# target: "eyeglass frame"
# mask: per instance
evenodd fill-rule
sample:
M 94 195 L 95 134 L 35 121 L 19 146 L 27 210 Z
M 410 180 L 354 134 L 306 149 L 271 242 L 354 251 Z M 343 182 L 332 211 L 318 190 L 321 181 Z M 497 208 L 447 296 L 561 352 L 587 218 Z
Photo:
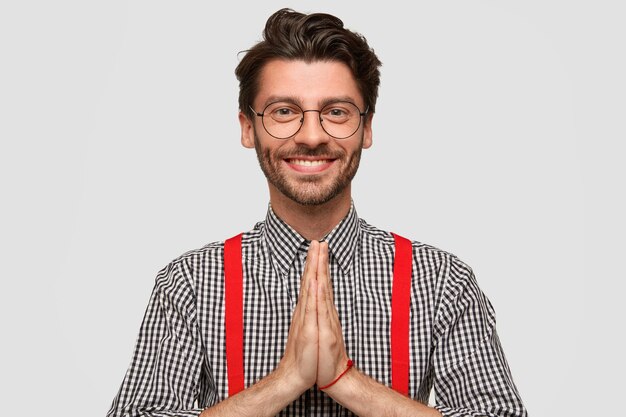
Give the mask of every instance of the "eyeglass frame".
M 267 108 L 274 104 L 283 102 L 283 100 L 275 101 L 268 104 L 264 107 L 263 112 L 257 112 L 250 104 L 248 106 L 255 116 L 260 117 L 265 131 L 274 138 L 280 140 L 286 140 L 296 135 L 302 128 L 304 124 L 304 114 L 307 112 L 318 112 L 319 114 L 318 120 L 323 131 L 330 136 L 335 139 L 341 140 L 349 138 L 357 132 L 361 125 L 361 118 L 369 114 L 369 105 L 363 113 L 358 106 L 350 101 L 341 100 L 332 102 L 325 105 L 320 109 L 309 109 L 305 110 L 298 104 L 292 102 L 288 103 L 297 107 L 301 110 L 302 114 L 299 127 L 292 135 L 285 137 L 278 137 L 270 133 L 264 122 L 264 118 Z M 322 110 L 329 106 L 338 103 L 347 103 L 353 105 L 359 112 L 359 123 L 354 131 L 350 135 L 343 137 L 337 137 L 329 133 L 325 128 L 323 124 L 322 114 Z

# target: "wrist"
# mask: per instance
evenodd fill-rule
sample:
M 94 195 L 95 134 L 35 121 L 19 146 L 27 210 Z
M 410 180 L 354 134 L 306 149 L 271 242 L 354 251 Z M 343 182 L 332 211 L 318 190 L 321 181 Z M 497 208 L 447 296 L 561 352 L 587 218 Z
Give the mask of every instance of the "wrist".
M 354 366 L 349 372 L 348 372 L 332 386 L 324 391 L 336 402 L 359 416 L 376 416 L 387 415 L 391 409 L 396 410 L 397 415 L 432 416 L 442 417 L 437 410 L 399 393 L 373 379 Z
M 297 398 L 310 388 L 311 388 L 313 384 L 309 383 L 299 376 L 299 374 L 295 371 L 296 367 L 292 364 L 285 364 L 282 360 L 271 374 L 289 394 L 294 400 Z
M 343 377 L 350 371 L 353 366 L 354 365 L 352 360 L 348 359 L 346 363 L 345 369 L 339 373 L 339 374 L 335 379 L 328 383 L 324 385 L 319 387 L 320 390 L 326 390 L 334 385 Z
M 349 369 L 344 369 L 345 371 L 341 377 L 336 379 L 332 385 L 328 387 L 324 387 L 323 391 L 336 401 L 345 396 L 353 396 L 355 387 L 359 386 L 359 379 L 362 375 L 360 370 L 353 364 Z

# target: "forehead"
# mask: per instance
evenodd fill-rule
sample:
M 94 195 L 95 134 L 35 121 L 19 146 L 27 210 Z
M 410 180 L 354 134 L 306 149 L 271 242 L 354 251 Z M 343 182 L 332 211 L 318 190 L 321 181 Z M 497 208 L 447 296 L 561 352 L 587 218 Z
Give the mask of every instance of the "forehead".
M 342 62 L 334 61 L 321 61 L 307 62 L 299 60 L 272 60 L 264 65 L 259 78 L 259 88 L 254 104 L 259 107 L 268 104 L 276 97 L 288 97 L 306 107 L 311 106 L 317 106 L 334 98 L 348 99 L 359 106 L 363 106 L 363 98 L 349 67 Z

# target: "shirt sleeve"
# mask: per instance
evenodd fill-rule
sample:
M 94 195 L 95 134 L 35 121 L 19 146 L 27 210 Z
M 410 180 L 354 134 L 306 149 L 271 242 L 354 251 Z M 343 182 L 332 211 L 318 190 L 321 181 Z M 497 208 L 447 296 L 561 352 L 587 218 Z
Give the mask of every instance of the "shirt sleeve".
M 141 327 L 130 366 L 106 417 L 128 417 L 141 416 L 160 417 L 197 416 L 203 411 L 195 406 L 198 393 L 198 383 L 202 366 L 202 348 L 196 318 L 196 299 L 192 286 L 185 278 L 178 263 L 172 263 L 159 272 Z
M 471 269 L 453 256 L 445 283 L 435 324 L 436 343 L 434 356 L 435 378 L 434 384 L 436 407 L 444 417 L 491 416 L 527 417 L 527 413 L 513 380 L 496 332 L 495 312 L 489 301 L 479 288 Z

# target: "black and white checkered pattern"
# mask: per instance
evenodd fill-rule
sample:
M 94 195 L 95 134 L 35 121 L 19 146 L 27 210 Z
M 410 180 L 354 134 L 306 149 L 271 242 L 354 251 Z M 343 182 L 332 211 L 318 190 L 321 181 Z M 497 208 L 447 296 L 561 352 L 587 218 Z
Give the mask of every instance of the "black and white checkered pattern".
M 197 416 L 202 410 L 226 398 L 228 394 L 224 329 L 223 241 L 184 254 L 160 271 L 141 328 L 131 365 L 107 416 Z M 453 255 L 414 241 L 410 333 L 410 372 L 409 395 L 425 404 L 434 385 L 436 406 L 444 416 L 527 416 L 526 411 L 514 385 L 496 333 L 494 309 L 478 287 L 470 268 Z M 394 240 L 391 234 L 374 228 L 358 217 L 353 207 L 349 214 L 328 236 L 332 282 L 348 354 L 361 370 L 387 386 L 391 386 L 389 333 L 393 269 Z M 265 221 L 243 235 L 244 295 L 244 358 L 246 387 L 253 384 L 275 368 L 283 354 L 291 317 L 297 301 L 300 280 L 309 243 L 275 215 L 270 207 Z M 314 387 L 281 412 L 280 416 L 336 416 L 353 415 Z

